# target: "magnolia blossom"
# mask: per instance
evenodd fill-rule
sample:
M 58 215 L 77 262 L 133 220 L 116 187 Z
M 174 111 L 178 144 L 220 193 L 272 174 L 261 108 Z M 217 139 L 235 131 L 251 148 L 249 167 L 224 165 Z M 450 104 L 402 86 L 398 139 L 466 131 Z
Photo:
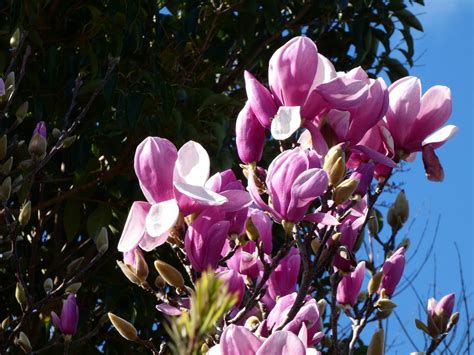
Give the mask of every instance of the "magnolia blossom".
M 395 289 L 399 282 L 403 273 L 405 265 L 405 258 L 404 254 L 405 250 L 402 246 L 391 256 L 385 260 L 382 269 L 383 274 L 379 290 L 379 293 L 383 288 L 387 296 L 391 297 L 394 293 Z
M 313 41 L 306 37 L 299 37 L 293 38 L 276 51 L 270 59 L 268 75 L 270 90 L 266 88 L 249 73 L 245 73 L 246 90 L 249 104 L 255 115 L 263 127 L 271 128 L 272 136 L 276 139 L 283 140 L 288 138 L 306 121 L 312 120 L 319 114 L 331 108 L 345 108 L 354 107 L 362 103 L 367 96 L 368 87 L 364 81 L 352 78 L 344 73 L 337 73 L 330 61 L 319 53 Z
M 62 334 L 67 335 L 74 335 L 76 332 L 79 319 L 79 309 L 76 302 L 76 298 L 74 294 L 70 294 L 67 298 L 63 303 L 61 313 L 59 317 L 54 311 L 51 314 L 52 320 L 54 325 Z
M 436 335 L 440 334 L 446 331 L 451 315 L 452 315 L 455 302 L 455 295 L 452 293 L 445 296 L 438 301 L 432 297 L 428 301 L 428 305 L 427 309 L 428 313 L 428 326 L 431 332 L 432 332 Z
M 364 279 L 365 269 L 365 262 L 360 262 L 352 273 L 344 276 L 338 285 L 336 297 L 337 303 L 346 306 L 353 306 L 356 302 Z
M 257 162 L 261 160 L 265 142 L 265 128 L 260 123 L 250 107 L 251 106 L 247 103 L 238 115 L 236 122 L 236 145 L 239 158 L 245 163 Z
M 265 355 L 269 354 L 290 355 L 315 355 L 320 354 L 313 348 L 309 348 L 305 345 L 306 341 L 306 333 L 303 331 L 298 335 L 288 331 L 277 331 L 267 338 L 258 337 L 243 326 L 230 325 L 224 331 L 221 336 L 219 344 L 211 348 L 208 353 L 210 355 L 238 355 L 242 354 L 251 355 Z
M 409 76 L 398 80 L 389 87 L 389 107 L 384 119 L 393 138 L 395 151 L 401 159 L 414 160 L 414 153 L 421 151 L 423 155 L 423 160 L 428 179 L 434 181 L 442 181 L 444 176 L 442 167 L 434 150 L 442 145 L 458 131 L 457 127 L 453 125 L 448 125 L 442 128 L 450 116 L 452 109 L 451 90 L 444 86 L 432 86 L 422 97 L 421 92 L 421 83 L 419 78 Z

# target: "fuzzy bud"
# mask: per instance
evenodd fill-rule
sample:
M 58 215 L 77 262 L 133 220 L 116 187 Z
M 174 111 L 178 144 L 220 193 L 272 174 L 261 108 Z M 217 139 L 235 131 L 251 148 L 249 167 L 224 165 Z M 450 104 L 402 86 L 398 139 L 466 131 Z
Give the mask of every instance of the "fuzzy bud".
M 130 341 L 136 341 L 138 338 L 137 331 L 135 327 L 129 322 L 109 312 L 108 316 L 111 322 L 116 329 L 122 337 Z
M 145 259 L 144 258 L 142 253 L 137 249 L 135 249 L 135 272 L 136 276 L 140 279 L 142 283 L 146 281 L 147 278 L 149 273 L 149 269 Z
M 367 351 L 367 355 L 383 355 L 384 353 L 384 332 L 383 328 L 379 328 L 373 335 L 368 348 Z
M 335 188 L 333 192 L 333 198 L 335 205 L 338 205 L 344 202 L 350 198 L 356 189 L 358 185 L 358 181 L 356 180 L 350 179 L 346 179 Z
M 15 114 L 18 122 L 20 124 L 28 114 L 28 110 L 29 106 L 28 101 L 26 101 L 20 105 Z
M 154 265 L 158 272 L 168 284 L 179 289 L 184 289 L 184 281 L 183 277 L 179 271 L 175 268 L 167 263 L 160 260 L 155 260 Z
M 67 266 L 67 268 L 66 270 L 69 275 L 73 274 L 77 271 L 78 271 L 85 258 L 83 257 L 79 257 L 70 262 Z
M 12 168 L 13 162 L 13 157 L 10 157 L 9 159 L 2 164 L 0 166 L 0 173 L 5 176 L 9 174 Z
M 20 41 L 21 37 L 21 33 L 19 28 L 17 28 L 14 32 L 9 41 L 11 49 L 15 50 L 18 48 Z
M 20 306 L 21 306 L 22 310 L 25 310 L 27 306 L 27 302 L 28 302 L 26 293 L 23 287 L 20 283 L 17 283 L 16 286 L 15 293 L 15 297 Z
M 125 276 L 133 283 L 137 285 L 139 285 L 142 283 L 141 281 L 136 274 L 135 271 L 131 265 L 126 264 L 121 261 L 117 261 L 117 264 Z
M 246 221 L 245 228 L 246 234 L 249 240 L 256 242 L 259 240 L 259 236 L 260 238 L 259 232 L 252 220 L 252 218 L 248 218 Z
M 6 201 L 10 198 L 11 193 L 11 189 L 12 183 L 11 177 L 7 176 L 9 177 L 5 178 L 3 182 L 0 186 L 0 200 L 5 202 Z
M 102 227 L 97 235 L 95 239 L 95 243 L 97 250 L 99 254 L 104 254 L 108 249 L 109 244 L 108 243 L 108 233 L 107 229 L 108 228 Z
M 346 174 L 346 168 L 345 161 L 344 157 L 339 157 L 331 168 L 331 169 L 328 173 L 328 174 L 330 185 L 335 186 L 342 182 Z
M 386 299 L 380 298 L 376 303 L 375 305 L 379 310 L 383 312 L 387 312 L 392 311 L 395 307 L 396 309 L 397 305 L 389 299 Z
M 32 349 L 32 347 L 28 337 L 27 336 L 22 330 L 14 341 L 14 343 L 22 349 L 26 354 L 31 353 Z
M 373 276 L 369 281 L 367 289 L 368 290 L 368 294 L 371 295 L 375 293 L 379 289 L 383 275 L 383 274 L 382 270 L 374 275 Z
M 77 283 L 73 283 L 65 289 L 65 293 L 67 294 L 70 293 L 77 294 L 78 291 L 82 285 L 82 283 L 80 282 L 75 282 Z
M 51 278 L 47 278 L 44 282 L 43 284 L 43 288 L 46 293 L 47 294 L 48 294 L 52 291 L 53 287 L 53 280 Z
M 19 215 L 18 219 L 21 226 L 25 226 L 29 221 L 31 216 L 31 201 L 27 201 L 21 209 Z
M 342 148 L 342 144 L 338 144 L 330 148 L 324 159 L 323 169 L 329 174 L 331 170 L 339 158 L 341 158 L 345 161 L 345 156 L 344 152 Z

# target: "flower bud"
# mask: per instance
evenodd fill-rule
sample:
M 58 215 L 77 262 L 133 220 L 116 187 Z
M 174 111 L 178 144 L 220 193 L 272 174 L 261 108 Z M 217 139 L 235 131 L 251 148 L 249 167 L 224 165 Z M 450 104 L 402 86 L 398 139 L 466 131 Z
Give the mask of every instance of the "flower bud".
M 129 322 L 109 312 L 108 316 L 111 322 L 116 329 L 122 337 L 130 341 L 136 341 L 138 338 L 137 331 L 135 327 Z
M 325 157 L 323 166 L 323 170 L 324 170 L 329 174 L 331 171 L 333 167 L 339 158 L 342 158 L 344 162 L 345 160 L 345 156 L 344 152 L 342 148 L 342 144 L 338 144 L 330 148 Z
M 390 208 L 387 216 L 387 220 L 390 226 L 395 230 L 399 230 L 408 219 L 409 213 L 409 205 L 405 195 L 404 191 L 400 191 L 394 203 Z
M 7 176 L 9 177 L 5 178 L 3 182 L 0 186 L 0 201 L 4 201 L 5 202 L 10 198 L 11 192 L 11 185 L 12 187 L 11 177 Z
M 263 152 L 265 140 L 265 128 L 260 123 L 250 107 L 250 103 L 247 103 L 238 115 L 236 123 L 236 144 L 239 157 L 244 163 L 251 163 L 260 161 Z
M 79 319 L 79 309 L 77 305 L 76 298 L 75 294 L 69 294 L 66 300 L 63 301 L 63 304 L 60 315 L 59 317 L 55 312 L 51 312 L 51 317 L 55 328 L 59 330 L 63 335 L 71 337 L 76 333 Z
M 9 327 L 10 323 L 10 316 L 8 316 L 1 322 L 0 327 L 2 330 L 6 330 Z
M 255 316 L 250 316 L 246 321 L 244 326 L 252 332 L 253 332 L 257 329 L 260 324 L 260 320 Z
M 28 114 L 28 110 L 29 106 L 28 101 L 26 101 L 20 105 L 15 114 L 18 122 L 20 124 Z
M 47 278 L 44 282 L 43 284 L 43 288 L 46 293 L 47 294 L 48 294 L 52 291 L 53 287 L 53 280 L 51 278 Z
M 159 289 L 163 289 L 166 285 L 166 283 L 163 278 L 159 275 L 155 278 L 154 285 Z
M 379 228 L 378 218 L 377 213 L 375 209 L 372 209 L 370 212 L 370 216 L 367 223 L 369 234 L 373 236 L 378 234 L 380 229 Z
M 415 319 L 415 324 L 417 328 L 421 330 L 427 334 L 431 336 L 429 328 L 423 322 L 418 319 Z
M 15 293 L 15 297 L 20 306 L 21 306 L 22 310 L 25 310 L 27 307 L 27 303 L 28 301 L 26 293 L 23 287 L 20 283 L 17 283 L 16 286 Z
M 285 232 L 285 235 L 290 236 L 292 234 L 295 224 L 291 222 L 284 220 L 283 219 L 282 224 L 283 228 Z
M 72 135 L 72 136 L 65 138 L 63 142 L 61 147 L 63 148 L 67 148 L 69 147 L 76 141 L 77 137 L 76 135 Z
M 345 161 L 343 157 L 339 157 L 331 168 L 330 172 L 328 172 L 329 181 L 331 186 L 337 186 L 344 178 L 346 174 L 346 170 Z
M 67 274 L 73 274 L 77 271 L 78 271 L 81 265 L 85 258 L 83 257 L 79 257 L 70 262 L 67 267 Z
M 103 227 L 102 227 L 96 237 L 95 240 L 96 247 L 99 254 L 104 254 L 108 249 L 108 233 L 107 228 Z
M 385 312 L 392 311 L 395 307 L 396 309 L 397 305 L 389 299 L 380 298 L 376 303 L 375 305 L 380 311 Z
M 18 219 L 21 226 L 25 226 L 29 221 L 31 216 L 31 201 L 27 201 L 21 209 L 20 212 Z
M 21 36 L 21 32 L 19 28 L 17 28 L 14 32 L 10 39 L 10 45 L 11 49 L 16 50 L 18 47 L 20 42 Z
M 168 284 L 179 289 L 184 289 L 184 281 L 183 277 L 179 271 L 172 266 L 160 260 L 155 260 L 154 265 L 158 272 Z
M 317 253 L 321 245 L 321 241 L 318 239 L 316 238 L 311 241 L 311 248 L 314 254 L 318 254 Z
M 7 141 L 8 143 L 7 137 L 6 135 L 2 135 L 0 139 L 0 160 L 2 160 L 5 158 L 7 151 Z
M 368 290 L 368 294 L 371 295 L 375 293 L 379 289 L 381 281 L 383 276 L 383 272 L 381 271 L 377 273 L 369 280 L 369 281 L 367 289 Z
M 1 165 L 0 166 L 0 173 L 5 176 L 9 174 L 12 168 L 13 162 L 13 157 L 11 157 Z
M 138 277 L 135 272 L 135 271 L 131 265 L 123 263 L 122 261 L 118 261 L 117 259 L 117 264 L 125 276 L 133 283 L 137 285 L 140 285 L 142 282 Z
M 358 181 L 351 179 L 346 179 L 335 188 L 333 192 L 333 198 L 335 205 L 338 205 L 344 202 L 350 198 L 356 189 L 358 185 Z
M 384 332 L 383 328 L 379 328 L 373 335 L 368 348 L 367 351 L 367 355 L 383 355 L 384 353 Z
M 148 266 L 145 259 L 144 258 L 143 254 L 137 249 L 136 248 L 134 252 L 135 254 L 135 273 L 138 278 L 143 282 L 147 279 L 149 272 Z
M 259 231 L 255 225 L 252 220 L 253 219 L 249 217 L 246 221 L 245 228 L 246 234 L 249 240 L 256 242 L 259 240 L 260 234 L 259 236 Z
M 31 344 L 28 337 L 27 336 L 22 330 L 19 334 L 19 335 L 14 341 L 14 343 L 20 347 L 26 354 L 31 353 L 32 349 Z
M 69 293 L 73 294 L 77 294 L 78 291 L 82 285 L 82 283 L 80 282 L 75 282 L 77 283 L 73 283 L 65 289 L 65 293 L 67 294 Z
M 46 154 L 47 144 L 46 136 L 47 132 L 46 125 L 44 121 L 37 122 L 37 124 L 33 132 L 33 134 L 28 147 L 29 152 L 32 157 L 39 160 L 43 159 Z

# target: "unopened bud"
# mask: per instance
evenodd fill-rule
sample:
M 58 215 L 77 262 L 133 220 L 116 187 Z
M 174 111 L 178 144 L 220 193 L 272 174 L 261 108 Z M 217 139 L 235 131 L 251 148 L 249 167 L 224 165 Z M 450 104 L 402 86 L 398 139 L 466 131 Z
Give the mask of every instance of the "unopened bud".
M 374 333 L 370 342 L 369 346 L 367 350 L 367 355 L 383 355 L 384 353 L 384 332 L 383 328 L 380 328 Z
M 108 249 L 109 244 L 108 243 L 108 233 L 107 229 L 108 228 L 102 227 L 99 232 L 95 238 L 95 242 L 97 250 L 99 254 L 104 254 Z
M 368 230 L 371 236 L 372 235 L 373 236 L 378 234 L 380 230 L 380 226 L 379 226 L 377 213 L 375 209 L 372 209 L 370 213 L 370 214 L 367 225 L 368 225 Z
M 333 200 L 336 206 L 344 202 L 350 198 L 356 189 L 358 185 L 358 181 L 356 180 L 350 179 L 346 179 L 335 188 L 333 192 Z
M 379 289 L 383 275 L 383 274 L 382 270 L 374 275 L 373 276 L 369 281 L 367 289 L 368 290 L 368 294 L 371 295 L 375 293 Z
M 52 132 L 51 130 L 51 136 L 52 134 L 53 138 L 58 139 L 61 135 L 61 131 L 57 128 L 53 128 Z
M 161 289 L 165 287 L 166 285 L 166 283 L 163 278 L 159 275 L 155 278 L 154 285 L 159 289 Z
M 136 275 L 142 282 L 146 281 L 147 278 L 149 273 L 149 269 L 145 259 L 144 258 L 142 253 L 137 249 L 135 249 L 135 271 Z
M 246 321 L 244 325 L 245 327 L 246 328 L 252 332 L 253 332 L 257 329 L 260 324 L 260 320 L 255 316 L 250 316 Z
M 172 266 L 167 263 L 160 260 L 155 260 L 154 265 L 158 272 L 168 284 L 179 289 L 184 288 L 184 281 L 183 277 L 179 271 Z
M 111 322 L 116 329 L 122 337 L 130 341 L 136 341 L 138 338 L 137 331 L 135 327 L 129 322 L 120 317 L 117 316 L 112 313 L 108 312 L 108 316 Z
M 283 220 L 282 223 L 283 228 L 286 236 L 290 236 L 292 234 L 293 230 L 293 229 L 295 225 L 293 222 L 288 222 L 290 221 Z
M 28 101 L 26 101 L 20 105 L 15 114 L 18 122 L 20 124 L 28 114 L 28 110 L 29 106 Z
M 31 352 L 32 350 L 31 344 L 28 337 L 27 336 L 22 330 L 14 341 L 14 343 L 22 349 L 27 354 Z
M 73 294 L 77 294 L 78 290 L 81 288 L 82 284 L 81 282 L 75 282 L 77 283 L 73 283 L 65 289 L 65 293 L 67 294 L 71 293 Z
M 10 47 L 14 50 L 18 48 L 20 42 L 21 34 L 20 30 L 18 27 L 14 32 L 11 38 L 10 39 Z
M 319 313 L 322 317 L 324 315 L 327 305 L 327 301 L 324 299 L 320 299 L 317 303 Z
M 328 174 L 329 180 L 330 185 L 335 186 L 337 186 L 344 178 L 346 174 L 346 170 L 345 161 L 344 157 L 339 157 L 331 168 L 331 169 Z
M 20 283 L 17 283 L 16 286 L 15 293 L 15 297 L 20 306 L 21 306 L 22 310 L 24 310 L 26 309 L 28 300 L 27 299 L 26 293 L 23 287 Z
M 138 277 L 133 269 L 131 265 L 126 264 L 121 261 L 117 261 L 117 264 L 125 276 L 133 283 L 139 285 L 142 283 L 141 281 Z
M 393 230 L 399 230 L 408 219 L 409 213 L 409 205 L 405 195 L 404 191 L 400 191 L 394 203 L 390 208 L 387 215 L 387 220 L 389 224 Z
M 391 311 L 395 308 L 397 307 L 397 305 L 389 299 L 380 299 L 376 302 L 375 306 L 381 310 L 382 312 Z
M 5 178 L 3 182 L 0 186 L 0 201 L 6 201 L 10 198 L 11 192 L 11 185 L 12 187 L 11 177 L 7 176 L 9 177 Z
M 48 294 L 52 291 L 53 287 L 53 280 L 51 278 L 47 278 L 44 282 L 43 284 L 43 288 L 46 294 Z
M 86 258 L 82 257 L 79 257 L 70 262 L 67 267 L 67 274 L 74 274 L 77 270 L 78 272 L 79 268 L 84 260 Z
M 332 168 L 335 164 L 336 162 L 339 158 L 343 158 L 345 161 L 345 156 L 344 152 L 342 148 L 342 144 L 338 144 L 330 148 L 324 159 L 323 169 L 329 174 Z
M 456 312 L 452 314 L 450 318 L 449 323 L 454 326 L 455 325 L 457 324 L 460 316 L 459 312 Z
M 253 222 L 251 217 L 249 217 L 246 221 L 245 228 L 248 239 L 252 241 L 257 242 L 260 236 L 259 232 L 254 223 Z
M 321 245 L 321 241 L 317 238 L 316 238 L 311 241 L 311 248 L 314 254 L 317 254 L 319 250 Z
M 331 237 L 332 241 L 338 243 L 341 238 L 342 234 L 339 232 L 334 233 Z
M 31 201 L 27 201 L 21 209 L 19 215 L 18 219 L 21 226 L 25 226 L 29 221 L 31 216 Z
M 0 160 L 2 160 L 5 158 L 7 151 L 7 141 L 8 143 L 7 137 L 8 136 L 4 135 L 0 137 Z
M 9 174 L 12 168 L 13 162 L 13 157 L 10 157 L 9 159 L 2 164 L 0 166 L 0 173 L 5 176 Z
M 7 316 L 1 323 L 0 325 L 1 329 L 5 330 L 9 327 L 10 323 L 10 316 Z
M 73 144 L 76 141 L 77 137 L 76 135 L 72 135 L 72 136 L 65 138 L 62 144 L 62 148 L 67 148 Z
M 34 135 L 31 139 L 28 147 L 28 151 L 30 154 L 32 158 L 40 160 L 43 159 L 46 154 L 47 145 L 47 141 L 46 138 L 39 134 L 34 134 Z

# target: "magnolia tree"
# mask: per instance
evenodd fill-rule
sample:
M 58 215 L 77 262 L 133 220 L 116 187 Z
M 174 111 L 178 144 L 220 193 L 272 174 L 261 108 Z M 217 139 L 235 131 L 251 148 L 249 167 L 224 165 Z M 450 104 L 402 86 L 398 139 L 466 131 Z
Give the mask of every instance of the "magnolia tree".
M 403 190 L 399 192 L 385 217 L 391 230 L 387 236 L 381 234 L 382 216 L 376 207 L 382 193 L 389 187 L 392 174 L 403 161 L 412 162 L 421 151 L 427 179 L 442 182 L 444 173 L 435 151 L 457 132 L 456 126 L 445 125 L 451 113 L 451 95 L 448 87 L 435 86 L 422 93 L 420 79 L 409 76 L 396 81 L 388 87 L 382 78 L 370 78 L 360 66 L 348 72 L 337 72 L 329 60 L 318 52 L 316 45 L 307 37 L 294 37 L 276 51 L 270 59 L 268 69 L 268 88 L 250 73 L 245 71 L 246 103 L 237 117 L 235 141 L 242 168 L 241 172 L 226 170 L 210 175 L 210 156 L 199 143 L 191 140 L 178 149 L 168 139 L 148 136 L 136 149 L 134 168 L 146 201 L 135 201 L 131 207 L 118 247 L 124 259 L 116 262 L 128 280 L 156 296 L 156 304 L 149 304 L 168 319 L 155 326 L 166 328 L 169 336 L 162 339 L 144 339 L 130 322 L 109 312 L 109 319 L 124 338 L 141 344 L 155 353 L 175 352 L 181 354 L 349 354 L 366 351 L 370 354 L 384 354 L 384 323 L 396 306 L 397 288 L 406 267 L 406 257 L 410 252 L 408 240 L 398 240 L 397 235 L 408 219 L 409 207 Z M 453 313 L 455 295 L 449 294 L 439 300 L 428 299 L 426 319 L 416 321 L 416 326 L 432 340 L 424 353 L 432 354 L 458 321 L 459 313 Z M 65 304 L 60 318 L 53 314 L 53 321 L 64 334 L 73 334 L 77 313 L 71 296 Z M 146 253 L 164 248 L 166 243 L 170 254 L 154 261 L 158 276 L 150 283 Z M 280 150 L 268 165 L 261 161 L 264 148 L 277 142 Z M 367 348 L 361 336 L 370 323 L 374 323 L 365 339 L 371 339 Z

